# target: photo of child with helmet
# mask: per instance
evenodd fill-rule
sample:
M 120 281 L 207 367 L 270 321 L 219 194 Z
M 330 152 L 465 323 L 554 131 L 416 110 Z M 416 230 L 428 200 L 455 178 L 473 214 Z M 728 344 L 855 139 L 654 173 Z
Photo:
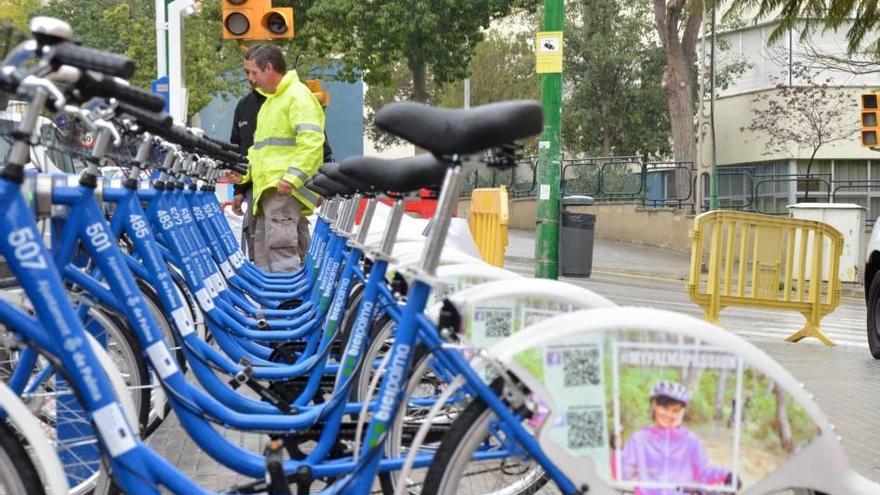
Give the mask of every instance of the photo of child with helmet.
M 637 487 L 634 492 L 638 495 L 669 495 L 681 493 L 705 493 L 699 489 L 689 488 L 704 485 L 719 485 L 718 493 L 731 493 L 721 486 L 731 487 L 732 473 L 727 469 L 711 465 L 709 458 L 701 441 L 697 435 L 682 424 L 684 415 L 690 399 L 690 394 L 686 387 L 677 382 L 665 380 L 656 383 L 653 387 L 650 396 L 651 415 L 652 423 L 643 427 L 632 434 L 624 446 L 621 459 L 620 473 L 622 481 L 637 481 L 648 482 L 645 487 Z

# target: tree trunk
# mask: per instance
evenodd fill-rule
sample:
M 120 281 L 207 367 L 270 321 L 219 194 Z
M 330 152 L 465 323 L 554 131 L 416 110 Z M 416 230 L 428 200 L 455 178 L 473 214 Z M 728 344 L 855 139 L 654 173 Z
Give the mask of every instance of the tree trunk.
M 601 146 L 601 155 L 605 157 L 611 156 L 611 150 L 612 132 L 608 124 L 610 122 L 609 115 L 609 105 L 607 99 L 603 99 L 600 104 L 602 120 L 603 124 L 601 128 L 601 137 L 602 141 Z
M 696 56 L 696 44 L 703 17 L 693 9 L 688 0 L 654 0 L 655 24 L 665 53 L 667 65 L 663 76 L 662 85 L 667 100 L 675 161 L 695 163 L 696 157 L 695 111 L 693 97 L 694 82 L 692 72 Z M 672 199 L 682 199 L 693 196 L 690 174 L 685 170 L 676 170 L 673 190 L 666 195 Z
M 663 79 L 663 87 L 667 100 L 673 144 L 674 161 L 694 163 L 696 158 L 696 141 L 694 121 L 693 81 L 691 75 L 690 66 L 679 44 L 667 50 L 667 66 Z M 677 170 L 675 178 L 675 190 L 671 192 L 673 198 L 683 198 L 687 197 L 691 187 L 690 175 L 681 170 Z
M 423 62 L 418 62 L 412 66 L 413 82 L 413 100 L 419 102 L 424 103 L 428 103 L 427 76 L 427 65 Z
M 606 157 L 611 156 L 611 131 L 606 125 L 602 130 L 602 156 Z
M 804 202 L 808 202 L 810 189 L 812 184 L 812 181 L 810 177 L 811 171 L 811 167 L 818 150 L 821 145 L 821 142 L 819 146 L 815 147 L 809 160 L 806 169 L 806 189 L 805 193 Z
M 786 394 L 782 388 L 776 385 L 774 389 L 774 393 L 776 400 L 777 411 L 776 416 L 780 444 L 785 451 L 791 453 L 794 449 L 794 445 L 792 437 L 791 426 L 787 415 L 786 402 Z

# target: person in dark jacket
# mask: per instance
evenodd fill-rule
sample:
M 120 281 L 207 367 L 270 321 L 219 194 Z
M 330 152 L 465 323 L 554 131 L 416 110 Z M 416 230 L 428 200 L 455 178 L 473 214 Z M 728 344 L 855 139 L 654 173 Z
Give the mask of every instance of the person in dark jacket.
M 237 145 L 242 154 L 246 156 L 248 148 L 252 147 L 258 112 L 266 98 L 253 89 L 248 95 L 240 99 L 235 108 L 230 139 L 230 143 Z M 248 257 L 253 261 L 254 238 L 252 198 L 252 188 L 250 183 L 235 184 L 232 210 L 236 215 L 243 216 L 241 244 Z M 246 213 L 242 209 L 242 205 L 246 201 L 248 206 Z

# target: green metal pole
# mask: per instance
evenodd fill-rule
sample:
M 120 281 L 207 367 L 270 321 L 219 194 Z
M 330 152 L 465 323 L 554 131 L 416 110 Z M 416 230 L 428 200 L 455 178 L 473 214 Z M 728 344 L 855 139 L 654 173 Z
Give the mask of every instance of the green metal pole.
M 538 182 L 537 225 L 535 255 L 536 260 L 535 277 L 556 279 L 558 276 L 559 212 L 560 186 L 560 128 L 562 112 L 562 73 L 548 73 L 541 76 L 544 123 L 544 131 L 540 139 L 538 169 Z M 564 20 L 563 11 L 563 0 L 545 0 L 544 31 L 563 31 Z

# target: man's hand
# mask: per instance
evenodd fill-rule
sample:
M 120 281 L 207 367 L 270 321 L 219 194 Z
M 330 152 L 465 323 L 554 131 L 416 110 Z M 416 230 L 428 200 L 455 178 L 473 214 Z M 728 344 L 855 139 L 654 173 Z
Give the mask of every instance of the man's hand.
M 226 178 L 230 183 L 237 184 L 241 183 L 243 179 L 243 175 L 237 172 L 230 170 L 226 171 Z
M 282 179 L 280 179 L 277 185 L 277 193 L 280 195 L 289 195 L 294 185 Z
M 237 194 L 233 197 L 232 206 L 232 212 L 239 216 L 245 215 L 242 209 L 242 205 L 244 198 L 244 194 Z

